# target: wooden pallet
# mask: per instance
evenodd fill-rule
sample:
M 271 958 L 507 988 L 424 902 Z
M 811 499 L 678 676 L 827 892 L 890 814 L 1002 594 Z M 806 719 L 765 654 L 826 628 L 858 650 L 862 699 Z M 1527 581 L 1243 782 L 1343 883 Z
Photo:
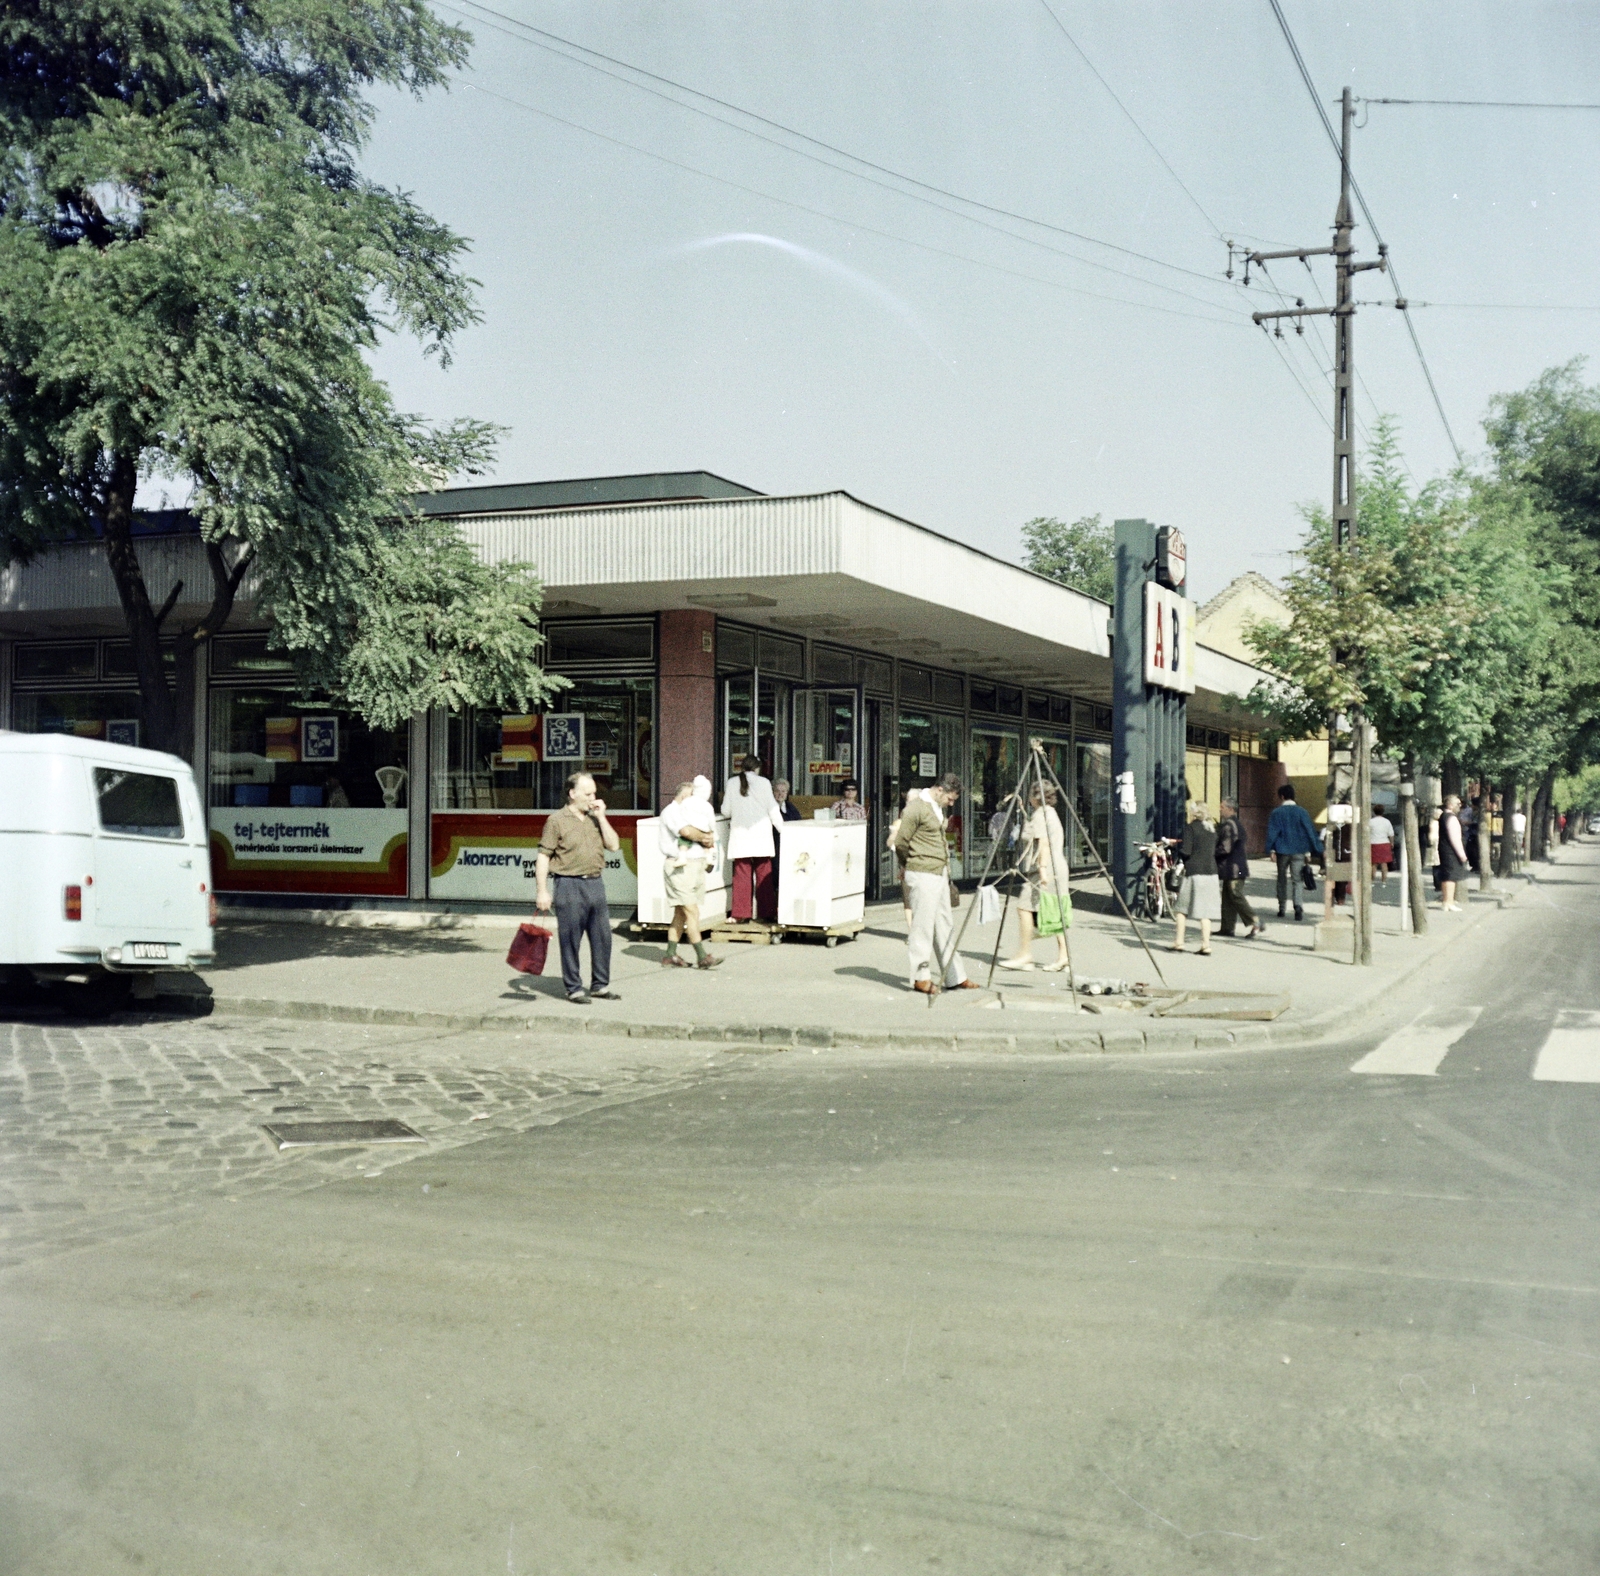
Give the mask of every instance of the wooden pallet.
M 865 920 L 853 920 L 830 926 L 785 925 L 783 929 L 785 936 L 812 938 L 821 938 L 825 947 L 834 948 L 841 937 L 847 939 L 852 938 L 865 929 Z
M 743 943 L 757 945 L 769 945 L 782 940 L 782 929 L 775 924 L 756 920 L 744 921 L 733 921 L 724 919 L 712 922 L 707 933 L 712 944 L 724 944 Z

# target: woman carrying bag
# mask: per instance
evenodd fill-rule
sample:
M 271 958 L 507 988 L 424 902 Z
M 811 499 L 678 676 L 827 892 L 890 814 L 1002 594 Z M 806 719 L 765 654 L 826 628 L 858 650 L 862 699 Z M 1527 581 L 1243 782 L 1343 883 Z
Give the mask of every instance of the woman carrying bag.
M 1216 860 L 1217 829 L 1204 803 L 1196 801 L 1189 805 L 1190 820 L 1186 826 L 1181 847 L 1185 865 L 1185 874 L 1176 911 L 1176 938 L 1172 951 L 1184 951 L 1186 919 L 1199 920 L 1201 932 L 1199 955 L 1210 956 L 1211 925 L 1222 921 L 1221 889 Z
M 1056 937 L 1057 959 L 1041 967 L 1048 972 L 1060 972 L 1070 966 L 1064 927 L 1070 924 L 1069 870 L 1064 845 L 1064 828 L 1056 809 L 1057 793 L 1053 785 L 1034 783 L 1029 795 L 1029 811 L 1018 840 L 1016 869 L 1026 880 L 1018 899 L 1019 942 L 1016 957 L 1000 961 L 1000 967 L 1019 971 L 1036 969 L 1030 950 L 1035 935 Z

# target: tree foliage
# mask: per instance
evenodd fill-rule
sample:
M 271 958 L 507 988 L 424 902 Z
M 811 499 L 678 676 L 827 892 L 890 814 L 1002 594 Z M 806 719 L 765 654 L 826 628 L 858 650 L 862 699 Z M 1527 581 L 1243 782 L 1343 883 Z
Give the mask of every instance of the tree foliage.
M 1093 514 L 1068 523 L 1053 517 L 1036 517 L 1022 526 L 1026 568 L 1109 603 L 1115 598 L 1115 561 L 1112 528 L 1102 523 L 1101 514 Z
M 0 15 L 0 116 L 7 146 L 0 172 L 0 561 L 23 559 L 62 541 L 102 536 L 125 611 L 152 741 L 172 747 L 184 720 L 164 673 L 158 645 L 164 609 L 152 605 L 130 524 L 139 479 L 158 475 L 187 481 L 216 584 L 210 614 L 182 635 L 191 647 L 212 636 L 241 588 L 306 677 L 377 721 L 452 701 L 524 705 L 545 693 L 535 617 L 540 589 L 528 566 L 483 566 L 453 532 L 405 512 L 408 496 L 487 462 L 494 434 L 481 422 L 435 428 L 397 411 L 366 357 L 384 333 L 405 332 L 446 363 L 452 338 L 477 317 L 460 259 L 465 244 L 410 200 L 365 178 L 356 161 L 374 112 L 366 94 L 377 85 L 424 92 L 465 59 L 469 39 L 416 0 L 13 0 Z

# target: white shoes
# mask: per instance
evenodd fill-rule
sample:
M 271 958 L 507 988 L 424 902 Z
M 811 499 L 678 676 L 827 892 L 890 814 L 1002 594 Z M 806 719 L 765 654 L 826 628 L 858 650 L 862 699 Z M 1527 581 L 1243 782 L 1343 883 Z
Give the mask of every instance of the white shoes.
M 1035 963 L 1030 959 L 1006 959 L 1000 961 L 998 966 L 1003 969 L 1019 971 L 1032 971 L 1036 969 Z

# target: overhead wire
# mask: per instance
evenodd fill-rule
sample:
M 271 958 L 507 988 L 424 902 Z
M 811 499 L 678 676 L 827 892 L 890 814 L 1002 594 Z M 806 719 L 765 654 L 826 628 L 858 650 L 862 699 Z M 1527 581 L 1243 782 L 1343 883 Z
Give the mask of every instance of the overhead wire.
M 811 215 L 850 230 L 873 235 L 943 257 L 1072 294 L 1172 316 L 1229 327 L 1238 326 L 1242 320 L 1236 317 L 1210 316 L 1088 289 L 970 256 L 833 214 L 821 209 L 713 173 L 559 115 L 481 84 L 467 81 L 466 88 L 526 112 L 677 169 L 755 197 Z
M 1279 0 L 1268 0 L 1304 84 L 1336 154 L 1343 156 L 1339 138 L 1326 111 Z M 1455 437 L 1410 313 L 1402 309 L 1408 332 L 1437 412 L 1458 463 L 1464 463 L 1464 456 Z M 1383 246 L 1383 239 L 1353 172 L 1350 176 L 1350 185 L 1376 242 Z M 1406 299 L 1395 269 L 1393 257 L 1388 255 L 1388 271 L 1397 297 L 1401 302 Z
M 501 12 L 479 0 L 440 0 L 440 4 L 511 37 L 729 128 L 840 173 L 1000 233 L 1018 241 L 1073 258 L 1084 265 L 1134 279 L 1148 287 L 1174 293 L 1216 307 L 1218 303 L 1056 247 L 934 200 L 938 197 L 1212 284 L 1222 283 L 1217 277 L 1080 231 L 959 193 L 873 161 L 774 119 L 632 63 L 585 46 Z M 918 190 L 911 191 L 827 160 L 800 148 L 634 80 L 622 72 L 630 72 L 739 115 Z
M 1570 103 L 1433 99 L 1375 98 L 1364 97 L 1358 101 L 1367 104 L 1398 106 L 1428 106 L 1540 110 L 1570 110 L 1591 111 L 1600 110 L 1600 103 L 1568 102 Z

